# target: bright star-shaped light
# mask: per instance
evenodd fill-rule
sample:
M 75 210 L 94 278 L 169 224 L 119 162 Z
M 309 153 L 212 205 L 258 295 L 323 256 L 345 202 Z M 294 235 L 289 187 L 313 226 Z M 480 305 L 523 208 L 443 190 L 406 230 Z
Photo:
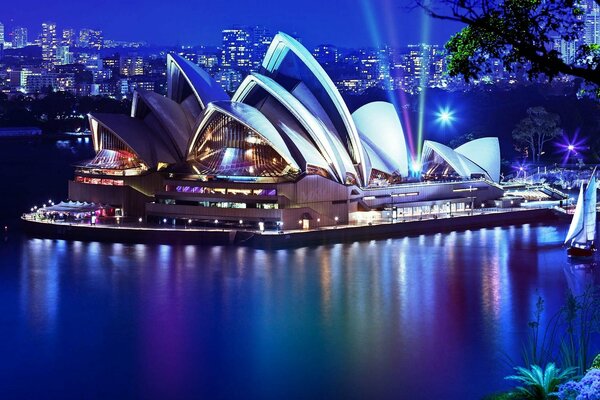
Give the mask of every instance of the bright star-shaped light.
M 440 108 L 436 114 L 437 118 L 437 121 L 440 125 L 445 126 L 450 125 L 455 119 L 453 110 L 452 112 L 448 107 L 444 108 Z
M 563 154 L 562 164 L 565 165 L 575 156 L 579 157 L 583 156 L 582 152 L 589 148 L 586 143 L 588 138 L 583 138 L 579 137 L 579 130 L 576 130 L 572 136 L 565 134 L 562 135 L 555 143 L 558 152 Z

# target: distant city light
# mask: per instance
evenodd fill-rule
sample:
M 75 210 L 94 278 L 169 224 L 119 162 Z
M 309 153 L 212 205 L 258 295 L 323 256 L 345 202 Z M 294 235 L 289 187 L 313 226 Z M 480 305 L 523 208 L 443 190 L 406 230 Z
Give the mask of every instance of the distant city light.
M 567 148 L 569 151 L 573 151 L 575 148 L 576 147 L 572 144 L 569 144 L 567 147 Z

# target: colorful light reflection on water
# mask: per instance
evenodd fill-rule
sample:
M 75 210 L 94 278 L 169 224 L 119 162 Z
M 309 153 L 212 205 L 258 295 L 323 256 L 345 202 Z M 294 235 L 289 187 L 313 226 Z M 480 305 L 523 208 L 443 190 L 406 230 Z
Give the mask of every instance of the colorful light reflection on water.
M 506 353 L 517 358 L 538 294 L 545 298 L 548 311 L 559 309 L 569 287 L 580 292 L 587 283 L 598 282 L 599 271 L 580 270 L 567 263 L 561 243 L 566 228 L 528 225 L 290 250 L 267 251 L 242 248 L 106 244 L 11 238 L 0 245 L 0 372 L 2 397 L 88 398 L 107 397 L 183 398 L 198 397 L 253 398 L 476 398 L 507 386 L 502 377 L 511 371 L 502 356 Z

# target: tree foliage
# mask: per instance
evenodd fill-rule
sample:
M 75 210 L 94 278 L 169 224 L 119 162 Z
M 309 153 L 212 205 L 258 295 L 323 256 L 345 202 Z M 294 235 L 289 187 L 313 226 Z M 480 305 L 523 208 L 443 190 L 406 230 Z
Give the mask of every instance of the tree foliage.
M 562 134 L 562 130 L 560 127 L 560 119 L 559 115 L 547 111 L 542 107 L 532 107 L 527 109 L 527 117 L 523 118 L 517 125 L 512 133 L 513 138 L 518 146 L 531 152 L 533 162 L 540 162 L 540 158 L 544 151 L 544 144 Z
M 4 95 L 0 95 L 0 127 L 29 126 L 39 126 L 46 132 L 59 132 L 83 130 L 88 128 L 87 114 L 95 112 L 116 113 L 127 113 L 130 106 L 128 101 L 115 100 L 107 97 L 94 96 L 86 97 L 77 97 L 71 94 L 63 92 L 53 92 L 46 95 L 34 97 L 29 97 L 20 95 L 9 98 Z
M 530 78 L 545 77 L 551 79 L 561 74 L 582 78 L 596 89 L 600 86 L 600 45 L 586 45 L 580 40 L 583 36 L 583 0 L 415 0 L 431 17 L 463 23 L 465 27 L 451 38 L 446 45 L 449 57 L 448 71 L 451 76 L 463 76 L 466 81 L 478 78 L 492 71 L 493 62 L 499 62 L 510 72 L 524 67 Z M 561 40 L 577 44 L 574 60 L 565 61 L 554 43 Z M 600 0 L 595 0 L 599 5 Z
M 505 379 L 514 380 L 522 384 L 517 389 L 525 399 L 540 400 L 548 399 L 558 389 L 558 385 L 574 374 L 576 368 L 570 367 L 562 370 L 553 363 L 548 363 L 544 369 L 537 365 L 533 365 L 530 369 L 521 367 L 515 367 L 517 374 L 505 377 Z

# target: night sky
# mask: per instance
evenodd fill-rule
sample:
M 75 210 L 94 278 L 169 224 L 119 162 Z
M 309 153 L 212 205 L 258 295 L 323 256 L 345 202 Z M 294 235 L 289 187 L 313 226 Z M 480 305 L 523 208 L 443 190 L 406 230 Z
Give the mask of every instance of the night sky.
M 216 45 L 220 44 L 220 30 L 233 24 L 250 25 L 264 25 L 273 30 L 280 30 L 299 34 L 305 44 L 312 46 L 323 43 L 329 43 L 344 47 L 356 47 L 386 44 L 397 46 L 420 42 L 443 43 L 455 32 L 461 29 L 459 25 L 431 20 L 418 10 L 409 11 L 409 0 L 298 0 L 294 1 L 270 0 L 194 0 L 98 0 L 92 1 L 34 0 L 25 2 L 15 1 L 3 2 L 0 12 L 0 20 L 9 32 L 14 26 L 26 26 L 30 31 L 30 40 L 40 33 L 42 21 L 55 21 L 59 26 L 59 31 L 66 27 L 80 28 L 85 27 L 102 29 L 106 39 L 134 41 L 146 41 L 153 44 Z

